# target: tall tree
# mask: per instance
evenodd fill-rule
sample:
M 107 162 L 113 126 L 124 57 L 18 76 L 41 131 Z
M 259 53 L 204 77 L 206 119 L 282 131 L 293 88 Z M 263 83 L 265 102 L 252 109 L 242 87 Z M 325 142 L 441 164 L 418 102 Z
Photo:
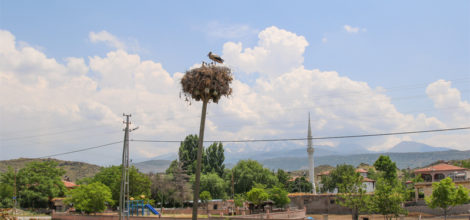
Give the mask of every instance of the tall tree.
M 277 207 L 283 208 L 288 204 L 290 203 L 290 200 L 288 196 L 288 192 L 285 190 L 284 190 L 282 186 L 276 186 L 268 190 L 269 195 L 269 199 L 272 200 Z
M 209 146 L 205 151 L 205 153 L 203 163 L 204 168 L 203 173 L 209 173 L 213 172 L 217 173 L 219 177 L 223 177 L 225 167 L 224 162 L 225 158 L 224 154 L 224 150 L 223 146 L 221 142 L 217 143 L 214 143 Z
M 303 176 L 299 178 L 296 178 L 295 180 L 288 182 L 288 188 L 287 186 L 288 191 L 292 193 L 299 192 L 311 192 L 313 187 L 311 183 Z
M 258 188 L 254 187 L 248 192 L 247 193 L 247 200 L 251 202 L 255 205 L 258 206 L 260 205 L 269 198 L 269 194 L 262 188 Z
M 277 173 L 276 174 L 278 181 L 284 188 L 288 188 L 289 182 L 289 174 L 283 170 L 282 169 L 278 169 Z
M 375 161 L 374 166 L 377 171 L 381 171 L 384 179 L 389 181 L 389 184 L 394 184 L 396 183 L 397 175 L 397 168 L 396 163 L 391 160 L 389 156 L 382 155 Z
M 193 175 L 196 171 L 197 159 L 198 143 L 199 139 L 197 135 L 188 135 L 183 142 L 181 142 L 178 153 L 179 161 L 181 164 L 183 170 L 185 170 L 188 175 Z
M 263 167 L 259 162 L 252 160 L 240 160 L 232 169 L 233 173 L 234 183 L 234 189 L 236 194 L 249 192 L 253 186 L 257 183 L 263 184 L 267 186 L 268 188 L 272 187 L 277 184 L 277 177 L 268 169 Z
M 394 184 L 389 184 L 391 180 L 387 180 L 380 176 L 376 184 L 376 188 L 374 193 L 372 206 L 374 211 L 383 215 L 385 219 L 392 219 L 393 217 L 397 217 L 402 214 L 406 214 L 408 212 L 402 206 L 402 205 L 406 198 L 405 195 L 405 189 L 401 184 L 397 182 L 398 180 L 396 179 Z
M 121 166 L 109 166 L 101 169 L 88 183 L 100 182 L 107 186 L 111 190 L 113 202 L 115 205 L 119 204 L 119 198 L 121 179 Z M 148 176 L 139 172 L 134 166 L 131 166 L 129 170 L 129 195 L 132 197 L 139 197 L 140 195 L 144 195 L 148 197 L 150 194 L 150 187 L 151 183 Z
M 12 197 L 14 196 L 14 186 L 15 182 L 14 181 L 15 175 L 14 171 L 12 167 L 8 167 L 7 171 L 5 172 L 0 174 L 0 208 L 9 208 L 13 207 L 13 201 Z
M 213 199 L 226 199 L 227 197 L 225 190 L 227 189 L 225 181 L 221 178 L 215 173 L 207 173 L 209 174 L 205 174 L 201 175 L 200 186 L 201 191 L 208 191 Z M 191 182 L 194 184 L 195 179 L 191 177 Z
M 431 196 L 427 197 L 425 200 L 428 206 L 434 209 L 436 208 L 440 208 L 443 210 L 445 219 L 447 219 L 447 214 L 449 210 L 453 207 L 466 203 L 470 200 L 469 194 L 469 190 L 462 186 L 455 187 L 455 183 L 453 182 L 451 178 L 447 177 L 439 182 L 436 182 L 432 184 L 433 191 Z
M 17 177 L 17 186 L 21 207 L 44 208 L 48 207 L 52 208 L 52 203 L 50 202 L 53 197 L 63 196 L 66 188 L 61 180 L 65 172 L 62 168 L 57 168 L 57 162 L 50 160 L 42 162 L 31 162 L 18 172 Z
M 82 185 L 77 188 L 72 190 L 67 193 L 68 196 L 64 203 L 73 203 L 76 210 L 85 212 L 86 214 L 101 212 L 105 210 L 107 204 L 112 205 L 113 203 L 111 191 L 107 186 L 99 182 L 95 182 L 88 185 Z
M 333 190 L 338 189 L 338 192 L 342 192 L 340 188 L 339 187 L 340 185 L 347 186 L 350 177 L 354 177 L 359 174 L 354 171 L 356 170 L 353 166 L 344 164 L 342 165 L 338 165 L 335 169 L 331 171 L 329 175 L 323 176 L 321 181 L 323 185 L 321 189 L 322 192 L 335 191 Z
M 357 172 L 356 172 L 354 167 L 350 165 L 338 165 L 336 169 L 331 172 L 330 171 L 330 175 L 335 182 L 335 183 L 330 185 L 329 187 L 336 186 L 338 190 L 340 199 L 339 204 L 346 207 L 350 208 L 352 212 L 352 220 L 358 220 L 359 214 L 368 210 L 370 203 L 370 196 L 366 194 L 363 183 L 363 177 Z

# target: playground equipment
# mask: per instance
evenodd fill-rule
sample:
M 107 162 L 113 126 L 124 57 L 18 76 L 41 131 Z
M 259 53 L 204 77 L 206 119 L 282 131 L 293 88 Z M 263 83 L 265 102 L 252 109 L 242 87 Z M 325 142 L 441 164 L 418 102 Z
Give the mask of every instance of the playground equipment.
M 148 203 L 144 203 L 144 200 L 129 200 L 129 211 L 131 216 L 135 215 L 133 214 L 135 213 L 138 217 L 139 215 L 139 208 L 141 212 L 141 216 L 144 216 L 144 210 L 147 209 L 147 216 L 151 214 L 148 212 L 151 212 L 156 215 L 159 215 L 160 217 L 160 213 L 156 210 L 149 204 Z

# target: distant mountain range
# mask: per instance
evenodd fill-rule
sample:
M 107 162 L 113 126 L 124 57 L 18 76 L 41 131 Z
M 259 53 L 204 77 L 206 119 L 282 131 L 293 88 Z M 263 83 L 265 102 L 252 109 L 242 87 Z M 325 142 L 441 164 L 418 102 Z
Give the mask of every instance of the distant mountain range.
M 319 145 L 315 146 L 315 166 L 326 165 L 334 166 L 345 163 L 357 166 L 362 163 L 373 164 L 380 155 L 389 155 L 399 168 L 413 168 L 427 165 L 434 161 L 441 160 L 458 160 L 470 158 L 470 151 L 459 151 L 448 148 L 440 147 L 435 147 L 420 143 L 407 141 L 398 144 L 386 152 L 372 152 L 358 145 L 340 145 L 335 147 L 323 146 Z M 287 149 L 287 147 L 275 150 L 259 152 L 261 151 L 255 151 L 236 153 L 230 153 L 226 152 L 226 167 L 230 168 L 240 160 L 245 159 L 257 160 L 265 166 L 271 169 L 277 169 L 279 168 L 290 171 L 303 169 L 307 169 L 308 161 L 306 147 L 301 148 Z M 144 162 L 133 164 L 143 172 L 162 172 L 167 169 L 172 159 L 176 159 L 176 154 L 166 154 Z

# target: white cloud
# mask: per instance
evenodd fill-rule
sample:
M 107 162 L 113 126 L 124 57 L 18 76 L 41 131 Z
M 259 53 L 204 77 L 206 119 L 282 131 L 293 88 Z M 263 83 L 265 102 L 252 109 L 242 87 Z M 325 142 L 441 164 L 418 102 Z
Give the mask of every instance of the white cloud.
M 89 35 L 89 40 L 94 43 L 104 42 L 106 45 L 114 49 L 120 49 L 124 50 L 126 49 L 126 45 L 115 36 L 108 32 L 104 30 L 96 33 L 94 32 L 90 32 Z
M 343 27 L 346 32 L 351 33 L 359 33 L 360 31 L 365 32 L 367 31 L 367 29 L 358 27 L 353 27 L 349 25 L 344 25 Z
M 322 43 L 327 43 L 328 41 L 329 40 L 325 37 L 322 38 Z
M 179 98 L 181 73 L 168 73 L 160 63 L 143 59 L 137 54 L 132 54 L 120 49 L 112 50 L 104 56 L 91 56 L 87 58 L 68 57 L 62 64 L 38 50 L 27 46 L 19 47 L 13 35 L 7 31 L 0 31 L 0 92 L 7 95 L 0 99 L 1 124 L 9 124 L 0 128 L 0 139 L 13 136 L 6 134 L 31 128 L 41 128 L 25 133 L 54 130 L 63 127 L 103 126 L 96 130 L 84 130 L 82 136 L 72 133 L 34 138 L 18 141 L 2 142 L 2 159 L 23 156 L 40 156 L 114 141 L 122 139 L 122 113 L 133 113 L 132 121 L 141 128 L 132 134 L 132 138 L 181 140 L 188 134 L 195 133 L 199 130 L 200 102 L 189 105 Z M 218 105 L 210 104 L 208 109 L 206 139 L 249 139 L 295 137 L 306 137 L 307 113 L 311 113 L 314 136 L 331 136 L 336 135 L 441 128 L 452 126 L 459 121 L 468 120 L 469 103 L 460 99 L 460 93 L 447 82 L 442 80 L 429 85 L 426 92 L 433 100 L 437 108 L 459 105 L 459 111 L 451 112 L 451 119 L 431 117 L 424 114 L 413 115 L 400 113 L 381 89 L 373 89 L 365 82 L 356 81 L 333 71 L 324 71 L 316 69 L 306 69 L 303 65 L 303 55 L 308 43 L 304 37 L 273 26 L 260 32 L 258 45 L 252 48 L 244 48 L 241 43 L 228 42 L 224 44 L 223 57 L 235 71 L 258 72 L 261 76 L 251 85 L 235 79 L 233 83 L 233 96 L 222 99 Z M 154 144 L 134 143 L 131 158 L 143 158 L 176 151 L 179 144 Z M 102 164 L 113 162 L 119 157 L 120 147 L 79 154 L 89 161 Z M 387 149 L 405 137 L 361 139 L 362 146 L 378 150 Z M 266 150 L 277 146 L 270 144 L 259 143 L 255 144 L 232 144 L 227 152 Z M 443 135 L 428 137 L 419 137 L 423 142 L 432 140 L 438 143 L 445 143 L 449 136 Z M 465 144 L 463 135 L 452 141 L 452 147 L 463 149 Z M 299 142 L 278 146 L 303 145 Z M 338 142 L 324 142 L 336 146 Z
M 302 65 L 304 59 L 303 54 L 308 43 L 303 36 L 299 36 L 294 33 L 272 26 L 260 32 L 258 36 L 259 38 L 258 45 L 253 48 L 247 48 L 243 49 L 242 43 L 229 42 L 224 44 L 223 51 L 223 56 L 229 66 L 235 67 L 244 72 L 249 73 L 257 72 L 268 77 L 274 77 L 298 67 Z
M 462 100 L 460 90 L 451 87 L 451 81 L 446 81 L 441 79 L 434 82 L 429 85 L 426 89 L 426 93 L 433 102 L 435 107 L 439 109 L 443 112 L 442 117 L 446 117 L 447 121 L 451 122 L 453 126 L 466 126 L 470 124 L 470 102 Z

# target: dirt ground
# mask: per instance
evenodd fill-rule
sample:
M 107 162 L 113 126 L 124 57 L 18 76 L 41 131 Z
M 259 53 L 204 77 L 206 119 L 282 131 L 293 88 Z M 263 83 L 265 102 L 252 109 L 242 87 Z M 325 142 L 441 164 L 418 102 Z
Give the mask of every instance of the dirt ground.
M 328 220 L 350 220 L 352 219 L 352 215 L 328 215 Z M 361 220 L 365 219 L 364 218 L 364 217 L 368 218 L 370 220 L 384 220 L 384 219 L 383 215 L 362 215 L 358 218 Z M 470 216 L 466 215 L 464 216 L 448 216 L 447 219 L 450 220 L 470 220 Z M 421 215 L 421 219 L 425 220 L 429 219 L 430 220 L 435 220 L 444 219 L 444 217 L 440 217 L 425 215 Z M 405 217 L 404 219 L 407 220 L 418 220 L 419 218 L 419 214 L 409 214 L 411 215 Z M 308 215 L 306 216 L 312 217 L 316 220 L 323 220 L 323 215 Z M 400 219 L 399 217 L 398 220 Z

